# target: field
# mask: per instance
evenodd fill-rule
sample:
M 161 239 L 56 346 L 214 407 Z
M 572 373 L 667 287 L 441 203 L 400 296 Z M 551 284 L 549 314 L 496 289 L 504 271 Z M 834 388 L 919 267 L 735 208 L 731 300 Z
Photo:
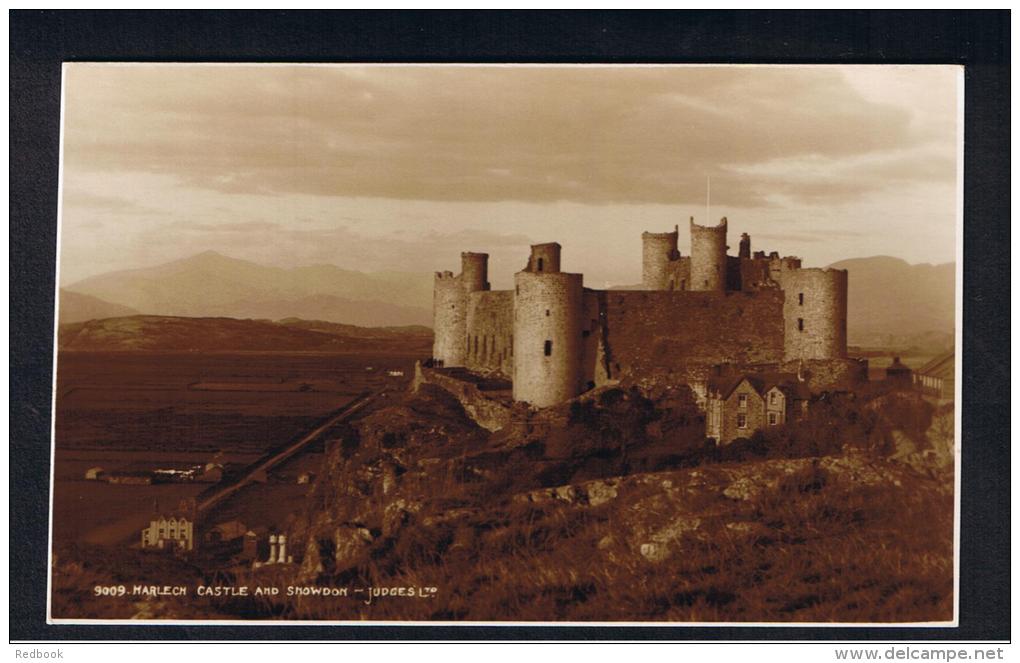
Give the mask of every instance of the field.
M 292 353 L 239 353 L 229 354 L 98 352 L 62 352 L 58 358 L 53 520 L 54 544 L 120 544 L 137 539 L 154 510 L 173 510 L 183 498 L 193 498 L 210 486 L 206 484 L 118 485 L 84 479 L 88 468 L 99 467 L 108 472 L 180 468 L 214 461 L 233 467 L 248 465 L 268 449 L 294 440 L 362 392 L 387 386 L 403 390 L 413 371 L 414 356 Z M 302 471 L 317 472 L 323 446 L 319 442 L 281 467 L 278 480 L 249 487 L 207 515 L 213 523 L 239 516 L 252 525 L 271 524 L 298 505 L 308 486 L 294 484 L 294 477 Z M 388 376 L 390 370 L 404 371 L 404 377 Z

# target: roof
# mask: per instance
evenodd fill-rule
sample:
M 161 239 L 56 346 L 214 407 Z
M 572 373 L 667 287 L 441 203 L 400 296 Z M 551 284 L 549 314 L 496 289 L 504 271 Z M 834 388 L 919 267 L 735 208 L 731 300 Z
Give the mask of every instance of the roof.
M 955 375 L 955 350 L 951 350 L 933 358 L 927 363 L 914 372 L 917 374 L 941 378 L 953 378 Z
M 791 373 L 763 373 L 761 374 L 739 374 L 725 378 L 720 378 L 710 381 L 709 385 L 710 389 L 719 393 L 721 398 L 728 399 L 739 385 L 746 380 L 759 395 L 763 396 L 777 386 L 787 396 L 806 399 L 810 397 L 810 392 L 807 383 L 799 381 L 796 375 Z

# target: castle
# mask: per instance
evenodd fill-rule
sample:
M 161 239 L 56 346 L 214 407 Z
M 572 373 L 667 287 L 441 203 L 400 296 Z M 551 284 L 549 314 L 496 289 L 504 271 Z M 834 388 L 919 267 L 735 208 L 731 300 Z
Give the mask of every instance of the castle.
M 678 249 L 679 227 L 667 233 L 642 233 L 642 285 L 640 290 L 596 290 L 583 287 L 583 275 L 560 271 L 561 246 L 556 243 L 534 244 L 526 266 L 514 276 L 514 290 L 494 291 L 488 282 L 488 254 L 463 252 L 461 273 L 437 272 L 434 284 L 434 360 L 441 365 L 511 379 L 513 399 L 541 408 L 569 400 L 589 389 L 622 380 L 659 379 L 690 385 L 699 399 L 704 400 L 710 379 L 724 371 L 783 371 L 796 373 L 815 391 L 840 388 L 863 379 L 867 366 L 847 358 L 847 274 L 845 270 L 802 268 L 800 259 L 752 250 L 750 236 L 742 234 L 737 256 L 728 255 L 726 218 L 715 226 L 699 226 L 690 218 L 691 255 L 682 257 Z

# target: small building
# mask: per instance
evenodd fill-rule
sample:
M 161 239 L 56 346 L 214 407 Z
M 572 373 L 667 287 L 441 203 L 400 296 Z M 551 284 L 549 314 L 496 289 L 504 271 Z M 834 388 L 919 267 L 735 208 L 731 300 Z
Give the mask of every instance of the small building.
M 912 383 L 912 371 L 909 367 L 902 363 L 899 356 L 895 356 L 893 361 L 886 369 L 886 382 L 896 386 L 909 387 Z
M 104 468 L 96 466 L 88 469 L 85 473 L 85 480 L 98 480 L 102 478 L 105 473 Z
M 740 374 L 735 376 L 710 380 L 707 389 L 706 412 L 706 437 L 715 439 L 718 445 L 727 444 L 738 438 L 749 438 L 754 432 L 770 426 L 781 425 L 801 417 L 806 411 L 810 396 L 806 383 L 798 381 L 796 376 L 791 374 L 759 375 Z
M 955 351 L 951 350 L 934 358 L 913 373 L 913 383 L 923 394 L 934 397 L 943 401 L 951 401 L 955 399 Z
M 141 531 L 141 545 L 143 549 L 163 550 L 181 553 L 190 552 L 194 549 L 194 523 L 183 515 L 175 514 L 159 515 L 152 518 L 149 526 Z

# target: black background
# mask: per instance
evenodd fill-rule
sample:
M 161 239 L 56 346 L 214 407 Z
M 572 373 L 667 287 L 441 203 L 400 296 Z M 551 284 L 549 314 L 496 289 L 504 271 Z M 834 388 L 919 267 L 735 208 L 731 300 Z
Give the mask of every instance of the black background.
M 1008 639 L 1010 610 L 1009 229 L 1009 11 L 964 12 L 818 11 L 618 12 L 448 11 L 318 12 L 10 11 L 10 385 L 10 532 L 10 604 L 11 640 L 253 639 L 594 639 L 953 640 Z M 376 62 L 761 63 L 952 63 L 965 65 L 964 260 L 963 435 L 959 628 L 871 628 L 370 626 L 53 626 L 45 624 L 54 280 L 58 185 L 61 65 L 63 61 Z

